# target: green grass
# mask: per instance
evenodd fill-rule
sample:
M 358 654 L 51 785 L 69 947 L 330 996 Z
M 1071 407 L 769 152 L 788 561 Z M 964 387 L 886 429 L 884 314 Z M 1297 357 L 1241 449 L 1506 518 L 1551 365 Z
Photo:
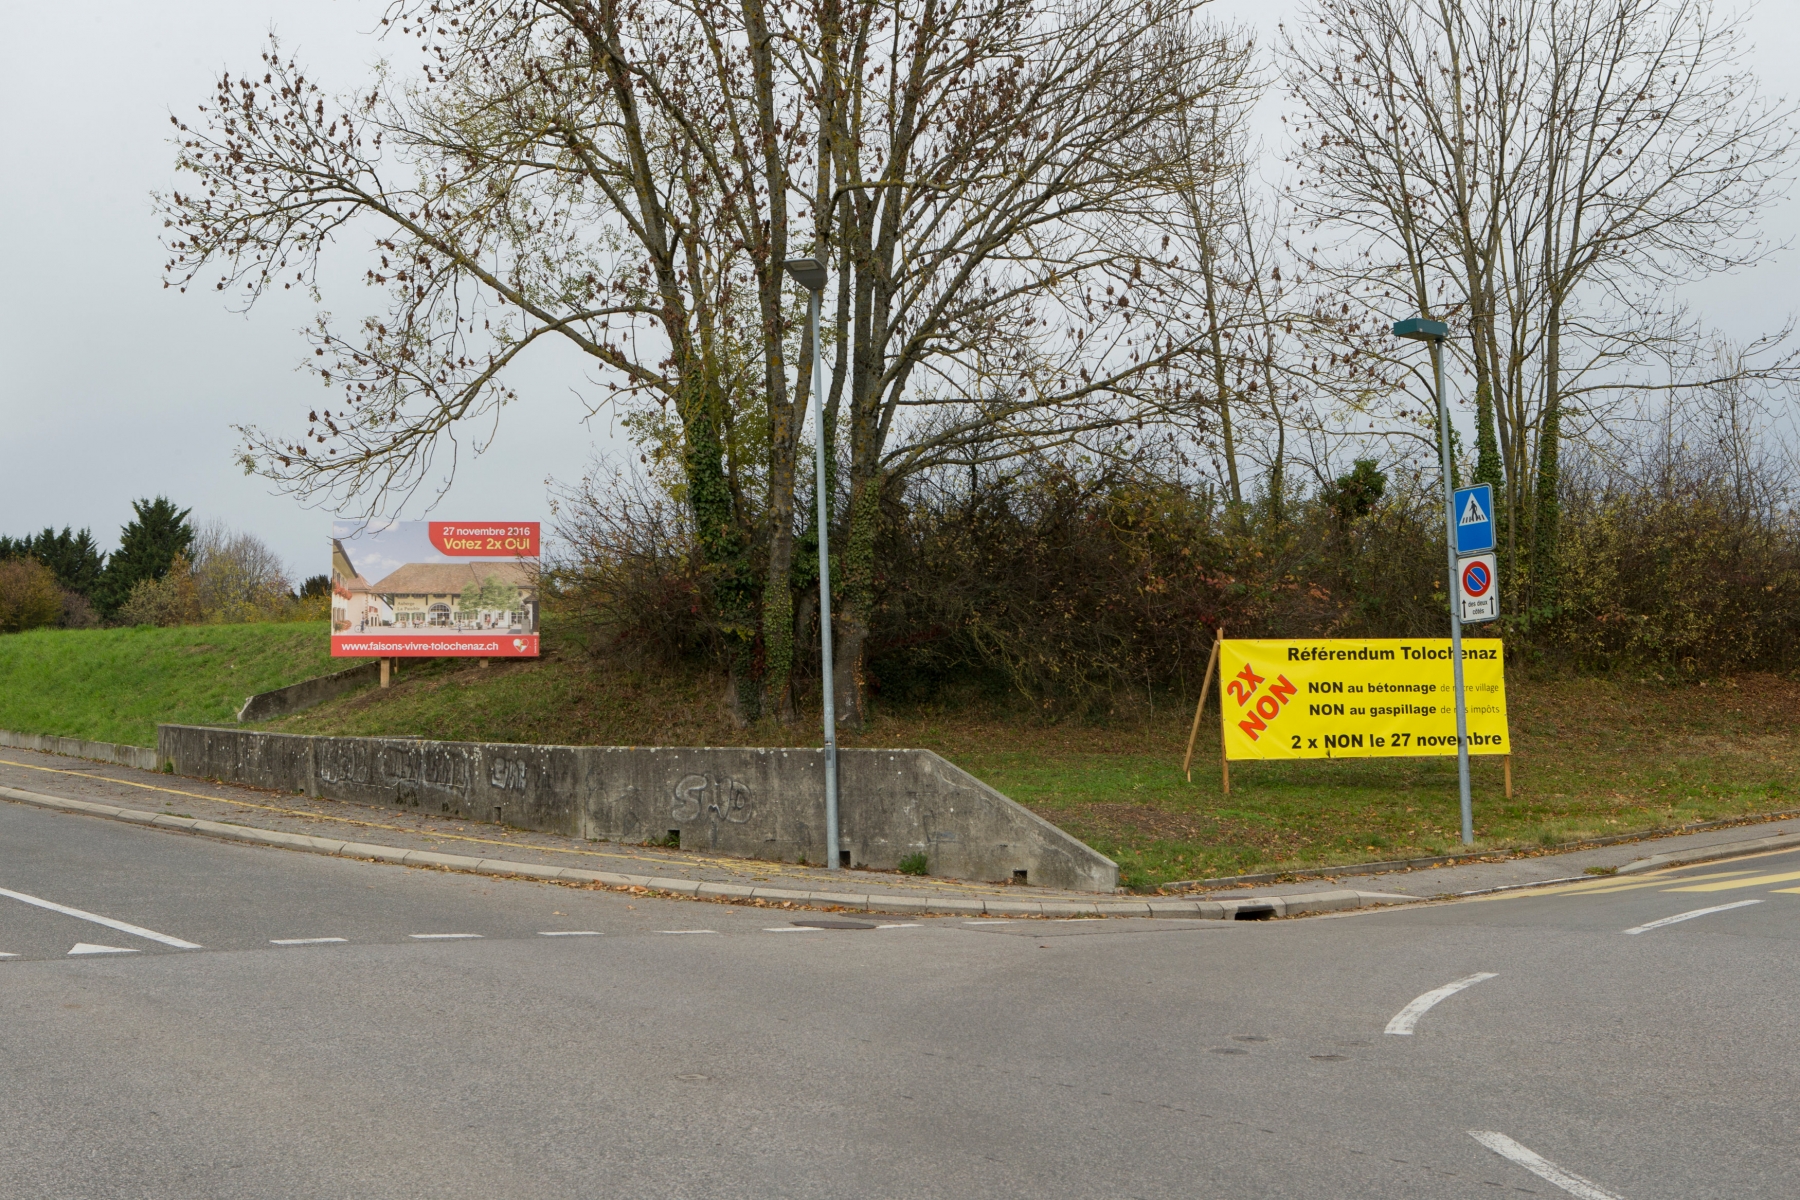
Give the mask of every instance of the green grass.
M 1050 725 L 974 700 L 962 705 L 878 712 L 867 732 L 843 737 L 843 745 L 934 748 L 988 783 L 1118 860 L 1126 883 L 1142 887 L 1180 880 L 1462 852 L 1454 758 L 1234 763 L 1230 796 L 1220 790 L 1217 716 L 1204 721 L 1191 784 L 1179 772 L 1192 708 L 1164 706 L 1097 725 Z M 1477 756 L 1472 772 L 1478 850 L 1539 850 L 1569 841 L 1800 807 L 1800 683 L 1767 675 L 1681 686 L 1624 678 L 1575 678 L 1515 673 L 1508 683 L 1516 796 L 1504 798 L 1500 760 Z M 817 708 L 786 730 L 769 723 L 739 731 L 727 721 L 718 680 L 702 673 L 639 671 L 588 660 L 547 636 L 544 661 L 478 667 L 454 661 L 407 667 L 391 692 L 367 691 L 279 723 L 289 731 L 579 744 L 744 745 L 817 744 Z
M 1192 708 L 1162 701 L 1155 711 L 1120 712 L 1102 724 L 1045 724 L 987 699 L 897 711 L 879 706 L 867 731 L 842 738 L 845 745 L 930 747 L 1117 860 L 1131 885 L 1449 853 L 1460 847 L 1454 758 L 1234 763 L 1230 797 L 1219 788 L 1217 716 L 1204 722 L 1191 784 L 1178 770 Z M 1537 676 L 1519 670 L 1508 677 L 1516 797 L 1504 799 L 1498 759 L 1474 759 L 1474 800 L 1479 850 L 1532 851 L 1574 840 L 1800 807 L 1800 682 L 1769 675 L 1677 685 L 1652 679 Z M 285 731 L 563 744 L 640 745 L 815 745 L 818 711 L 804 707 L 795 726 L 732 727 L 718 678 L 699 670 L 638 670 L 588 658 L 550 627 L 544 660 L 477 665 L 465 659 L 402 664 L 393 689 L 368 689 L 267 726 Z M 245 695 L 332 670 L 322 628 L 270 625 L 34 633 L 0 638 L 0 728 L 150 744 L 158 721 L 229 723 Z
M 350 663 L 330 659 L 325 625 L 288 623 L 84 630 L 40 630 L 0 637 L 0 729 L 153 746 L 157 723 L 232 723 L 246 696 L 340 669 Z
M 986 781 L 1119 861 L 1124 883 L 1142 887 L 1171 881 L 1463 852 L 1454 758 L 1233 763 L 1230 796 L 1221 791 L 1216 717 L 1205 722 L 1191 784 L 1178 771 L 1186 732 L 1169 723 L 1141 731 L 1141 744 L 1108 752 L 993 749 L 970 745 L 956 760 Z M 1541 851 L 1567 842 L 1800 808 L 1800 685 L 1766 676 L 1682 688 L 1614 679 L 1532 678 L 1522 675 L 1508 682 L 1515 796 L 1506 799 L 1500 759 L 1478 756 L 1471 761 L 1477 851 Z

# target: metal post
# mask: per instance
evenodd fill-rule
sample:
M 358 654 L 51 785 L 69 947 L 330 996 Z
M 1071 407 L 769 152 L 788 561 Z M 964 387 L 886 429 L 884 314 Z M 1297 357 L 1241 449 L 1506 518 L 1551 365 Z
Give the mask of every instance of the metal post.
M 1448 410 L 1445 391 L 1444 364 L 1444 340 L 1440 337 L 1431 341 L 1435 370 L 1446 523 L 1449 596 L 1456 726 L 1458 745 L 1458 768 L 1463 844 L 1473 844 L 1473 835 L 1469 756 L 1461 633 L 1459 590 L 1457 574 L 1456 523 Z
M 816 513 L 818 532 L 823 717 L 825 769 L 827 868 L 838 869 L 840 857 L 837 751 L 835 735 L 834 659 L 828 538 L 829 506 L 827 475 L 827 439 L 824 421 L 824 388 L 820 332 L 821 288 L 810 290 L 810 320 L 813 349 L 813 398 L 815 433 Z

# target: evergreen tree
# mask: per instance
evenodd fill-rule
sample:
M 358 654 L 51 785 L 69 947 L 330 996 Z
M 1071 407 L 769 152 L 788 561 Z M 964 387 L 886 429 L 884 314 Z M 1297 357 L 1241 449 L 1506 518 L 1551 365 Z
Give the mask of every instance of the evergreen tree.
M 154 500 L 133 501 L 136 518 L 121 529 L 120 545 L 108 563 L 96 598 L 103 612 L 111 615 L 129 598 L 134 587 L 142 580 L 162 580 L 177 555 L 187 555 L 195 538 L 195 531 L 187 521 L 192 509 L 178 510 L 168 498 L 159 497 Z
M 15 557 L 31 557 L 54 572 L 59 587 L 91 599 L 102 578 L 106 557 L 99 552 L 89 529 L 85 528 L 78 533 L 66 526 L 59 534 L 48 526 L 39 534 L 14 541 L 0 537 L 0 559 Z

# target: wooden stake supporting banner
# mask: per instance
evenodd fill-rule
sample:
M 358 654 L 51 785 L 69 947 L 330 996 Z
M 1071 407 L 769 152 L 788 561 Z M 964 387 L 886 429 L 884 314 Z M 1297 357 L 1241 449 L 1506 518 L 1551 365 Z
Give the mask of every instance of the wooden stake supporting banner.
M 1222 623 L 1218 629 L 1203 681 L 1203 686 L 1190 731 L 1183 770 L 1188 781 L 1192 782 L 1191 769 L 1191 761 L 1201 719 L 1201 713 L 1212 683 L 1213 674 L 1218 661 L 1223 635 Z
M 392 659 L 383 656 L 380 660 L 379 681 L 379 686 L 384 689 L 390 686 Z
M 1221 766 L 1222 772 L 1223 794 L 1229 796 L 1230 792 L 1229 761 L 1225 756 L 1224 750 L 1222 745 L 1221 756 Z
M 1503 756 L 1503 765 L 1505 797 L 1510 800 L 1513 795 L 1513 789 L 1510 754 Z

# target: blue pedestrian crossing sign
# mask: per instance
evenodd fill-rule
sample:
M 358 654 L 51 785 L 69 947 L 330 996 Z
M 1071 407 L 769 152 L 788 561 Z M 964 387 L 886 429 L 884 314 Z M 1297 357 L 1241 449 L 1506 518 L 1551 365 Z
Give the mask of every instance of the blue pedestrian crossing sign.
M 1492 485 L 1483 484 L 1454 490 L 1452 510 L 1455 522 L 1456 554 L 1461 555 L 1474 554 L 1492 550 L 1495 545 Z

